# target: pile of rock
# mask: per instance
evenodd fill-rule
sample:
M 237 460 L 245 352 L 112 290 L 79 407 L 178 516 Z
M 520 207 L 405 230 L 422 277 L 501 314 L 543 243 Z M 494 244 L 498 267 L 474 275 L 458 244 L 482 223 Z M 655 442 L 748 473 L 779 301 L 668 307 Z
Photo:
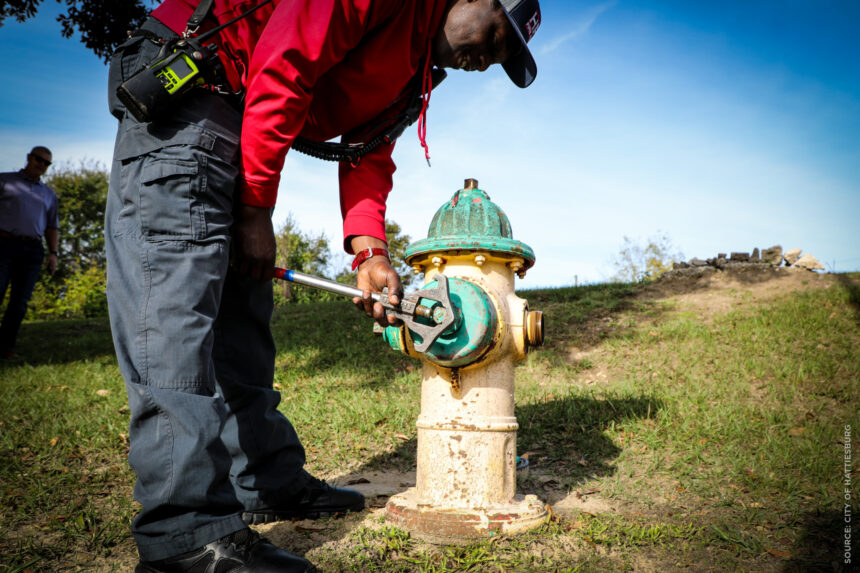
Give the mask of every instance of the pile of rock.
M 794 248 L 783 253 L 782 247 L 778 245 L 760 251 L 756 247 L 752 253 L 740 252 L 732 252 L 729 257 L 724 253 L 719 253 L 716 257 L 703 260 L 698 258 L 694 258 L 686 262 L 677 262 L 673 264 L 673 270 L 709 267 L 720 269 L 734 266 L 761 265 L 769 265 L 773 267 L 778 267 L 784 264 L 788 267 L 794 267 L 806 269 L 812 271 L 826 269 L 815 257 L 808 253 L 801 256 L 802 249 Z

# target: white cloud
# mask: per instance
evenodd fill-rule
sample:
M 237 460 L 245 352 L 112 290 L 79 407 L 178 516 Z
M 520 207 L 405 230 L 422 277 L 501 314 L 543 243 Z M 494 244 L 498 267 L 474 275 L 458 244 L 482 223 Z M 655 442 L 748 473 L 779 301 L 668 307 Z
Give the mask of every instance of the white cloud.
M 581 18 L 574 22 L 571 30 L 567 33 L 552 40 L 541 48 L 540 52 L 543 56 L 556 50 L 570 40 L 580 37 L 588 32 L 591 27 L 596 21 L 601 14 L 615 6 L 618 0 L 612 0 L 598 5 L 591 8 L 583 14 Z

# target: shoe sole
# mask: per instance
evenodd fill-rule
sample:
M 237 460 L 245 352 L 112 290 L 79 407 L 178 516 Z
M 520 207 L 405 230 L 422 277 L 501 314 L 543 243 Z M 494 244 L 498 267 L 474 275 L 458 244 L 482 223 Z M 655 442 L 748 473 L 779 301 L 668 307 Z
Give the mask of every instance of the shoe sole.
M 257 525 L 281 521 L 310 519 L 312 520 L 324 517 L 341 517 L 345 516 L 347 512 L 357 512 L 364 509 L 363 505 L 361 508 L 340 508 L 301 514 L 288 513 L 282 512 L 243 512 L 240 517 L 246 525 Z
M 145 565 L 142 563 L 138 563 L 133 573 L 163 573 L 161 570 L 155 569 Z M 302 573 L 321 573 L 313 564 L 309 563 Z M 234 570 L 231 567 L 230 571 Z

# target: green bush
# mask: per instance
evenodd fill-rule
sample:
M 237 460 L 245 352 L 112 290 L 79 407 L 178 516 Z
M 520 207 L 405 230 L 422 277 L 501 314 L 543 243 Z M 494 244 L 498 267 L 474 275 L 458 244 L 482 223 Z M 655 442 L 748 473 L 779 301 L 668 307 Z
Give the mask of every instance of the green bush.
M 106 274 L 104 269 L 99 267 L 91 267 L 83 271 L 68 276 L 65 280 L 51 281 L 40 281 L 37 285 L 30 303 L 30 313 L 28 317 L 32 319 L 83 318 L 103 317 L 107 315 L 107 303 L 105 291 L 106 281 Z

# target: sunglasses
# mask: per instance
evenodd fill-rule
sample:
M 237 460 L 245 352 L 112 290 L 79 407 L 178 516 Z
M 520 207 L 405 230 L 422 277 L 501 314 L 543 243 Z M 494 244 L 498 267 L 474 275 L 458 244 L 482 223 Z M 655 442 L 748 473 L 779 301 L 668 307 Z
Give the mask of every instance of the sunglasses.
M 44 158 L 35 154 L 32 154 L 32 157 L 39 163 L 46 167 L 50 166 L 52 163 L 51 161 Z

